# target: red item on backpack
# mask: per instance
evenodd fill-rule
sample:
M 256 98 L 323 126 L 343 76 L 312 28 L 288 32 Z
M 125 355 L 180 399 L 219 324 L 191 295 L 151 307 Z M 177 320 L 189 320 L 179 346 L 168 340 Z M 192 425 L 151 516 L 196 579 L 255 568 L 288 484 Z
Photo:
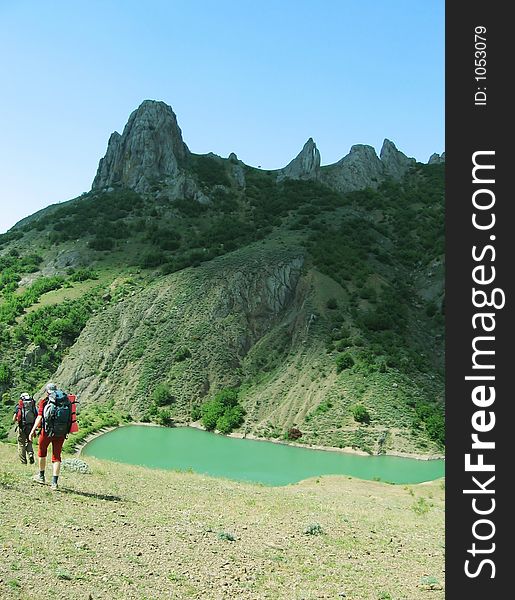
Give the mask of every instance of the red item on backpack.
M 76 413 L 77 401 L 76 395 L 70 394 L 68 394 L 68 399 L 70 400 L 72 409 L 72 422 L 70 430 L 70 433 L 74 433 L 79 431 L 79 427 L 78 425 Z

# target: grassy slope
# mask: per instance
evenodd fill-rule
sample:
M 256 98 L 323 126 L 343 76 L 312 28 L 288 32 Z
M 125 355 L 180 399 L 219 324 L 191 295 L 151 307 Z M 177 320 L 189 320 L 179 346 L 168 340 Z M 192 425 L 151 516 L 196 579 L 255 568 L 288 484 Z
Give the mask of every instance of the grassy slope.
M 403 487 L 334 476 L 308 480 L 292 486 L 271 488 L 216 479 L 194 474 L 150 470 L 90 459 L 91 474 L 62 473 L 60 493 L 30 482 L 32 471 L 16 462 L 15 447 L 0 443 L 0 537 L 2 557 L 0 564 L 0 596 L 7 599 L 60 598 L 127 599 L 194 598 L 210 600 L 227 598 L 304 600 L 345 597 L 349 600 L 410 600 L 443 598 L 444 540 L 443 482 Z M 304 529 L 315 522 L 322 526 L 323 535 L 306 535 Z M 234 534 L 235 542 L 219 539 L 219 532 Z
M 0 324 L 0 368 L 4 362 L 11 374 L 7 383 L 0 382 L 0 392 L 5 392 L 0 418 L 7 429 L 13 397 L 25 389 L 35 390 L 55 373 L 74 340 L 57 334 L 44 352 L 35 353 L 29 368 L 23 366 L 27 351 L 39 340 L 23 326 L 27 318 L 72 300 L 81 308 L 81 299 L 98 288 L 83 321 L 103 308 L 102 296 L 109 290 L 112 305 L 141 291 L 154 279 L 157 286 L 167 284 L 155 268 L 171 272 L 210 259 L 238 248 L 252 263 L 255 259 L 253 248 L 300 245 L 307 251 L 304 284 L 310 287 L 308 309 L 316 318 L 309 332 L 313 340 L 309 348 L 289 350 L 288 340 L 275 329 L 252 349 L 241 365 L 230 365 L 218 379 L 222 381 L 241 366 L 245 385 L 244 399 L 249 412 L 249 426 L 260 435 L 283 435 L 286 427 L 295 424 L 305 433 L 302 441 L 332 445 L 352 445 L 375 452 L 384 429 L 389 430 L 386 448 L 433 453 L 435 449 L 415 405 L 420 402 L 441 408 L 443 384 L 442 357 L 443 352 L 442 319 L 438 305 L 441 296 L 442 268 L 432 266 L 441 253 L 443 204 L 442 199 L 443 168 L 423 165 L 401 185 L 388 182 L 378 192 L 364 191 L 342 196 L 311 182 L 288 182 L 278 187 L 267 173 L 248 168 L 246 192 L 239 191 L 221 166 L 209 161 L 199 170 L 200 181 L 223 184 L 225 191 L 213 192 L 214 204 L 210 209 L 188 201 L 172 203 L 164 199 L 142 199 L 129 192 L 84 197 L 42 212 L 37 219 L 29 219 L 13 232 L 21 239 L 0 238 L 2 256 L 14 250 L 37 252 L 43 257 L 41 272 L 27 275 L 22 290 L 37 276 L 65 275 L 70 267 L 93 267 L 100 278 L 45 293 L 10 325 Z M 365 405 L 372 417 L 371 427 L 359 427 L 352 418 L 351 409 L 357 402 Z M 354 356 L 355 368 L 336 374 L 335 363 L 342 352 Z M 91 249 L 90 244 L 98 240 L 113 243 L 110 251 Z M 151 356 L 141 355 L 142 370 L 152 371 Z M 182 383 L 185 364 L 177 365 L 176 381 Z M 191 339 L 192 353 L 202 355 L 202 346 Z M 181 324 L 187 329 L 196 323 L 190 317 Z M 222 363 L 226 353 L 223 347 L 215 352 Z M 338 309 L 328 310 L 327 303 L 337 299 Z M 162 349 L 171 339 L 155 340 Z M 119 396 L 127 382 L 122 381 L 117 391 Z M 212 326 L 210 336 L 221 340 Z
M 295 424 L 303 431 L 303 442 L 378 451 L 378 440 L 387 435 L 383 450 L 438 453 L 438 447 L 427 444 L 424 436 L 409 431 L 413 410 L 405 403 L 418 392 L 411 381 L 407 382 L 395 371 L 383 373 L 335 372 L 334 353 L 327 353 L 324 341 L 332 311 L 325 306 L 329 295 L 343 292 L 333 280 L 310 269 L 301 278 L 295 297 L 284 310 L 275 315 L 265 308 L 267 274 L 281 272 L 280 268 L 302 253 L 303 249 L 268 241 L 250 246 L 200 266 L 158 279 L 124 301 L 112 303 L 91 319 L 77 342 L 65 357 L 55 377 L 67 388 L 79 393 L 83 407 L 112 400 L 118 408 L 139 419 L 153 418 L 147 412 L 156 383 L 165 381 L 175 399 L 169 407 L 173 419 L 186 422 L 202 395 L 225 386 L 242 385 L 241 399 L 247 411 L 245 430 L 261 437 L 276 437 Z M 361 426 L 354 421 L 350 410 L 358 399 L 369 408 L 373 421 L 369 426 Z M 187 348 L 191 355 L 182 361 L 175 358 L 180 348 Z M 246 355 L 241 346 L 248 342 L 250 350 Z M 312 313 L 318 317 L 310 323 Z

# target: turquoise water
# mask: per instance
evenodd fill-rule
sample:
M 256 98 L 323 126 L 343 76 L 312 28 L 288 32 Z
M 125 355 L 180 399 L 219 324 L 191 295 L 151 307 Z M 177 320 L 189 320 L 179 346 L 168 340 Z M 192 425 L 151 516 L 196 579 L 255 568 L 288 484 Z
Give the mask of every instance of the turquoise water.
M 198 473 L 238 480 L 257 482 L 274 486 L 286 485 L 314 476 L 338 474 L 371 480 L 376 479 L 394 483 L 418 483 L 435 479 L 444 476 L 444 460 L 420 460 L 387 456 L 367 456 L 308 449 L 262 441 L 226 437 L 192 428 L 167 428 L 132 425 L 118 428 L 94 439 L 83 448 L 82 454 L 112 461 L 163 469 L 184 470 L 190 469 Z

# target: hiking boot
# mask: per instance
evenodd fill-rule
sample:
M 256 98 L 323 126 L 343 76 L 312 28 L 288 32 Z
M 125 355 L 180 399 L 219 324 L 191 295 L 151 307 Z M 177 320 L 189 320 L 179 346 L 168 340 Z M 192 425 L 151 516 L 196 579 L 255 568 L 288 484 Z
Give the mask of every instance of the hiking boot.
M 34 464 L 35 460 L 33 455 L 29 456 L 29 464 L 32 464 L 30 465 Z
M 45 477 L 39 473 L 37 473 L 33 478 L 34 481 L 40 484 L 45 484 Z
M 53 491 L 57 491 L 59 488 L 57 483 L 52 482 L 51 486 L 51 490 Z

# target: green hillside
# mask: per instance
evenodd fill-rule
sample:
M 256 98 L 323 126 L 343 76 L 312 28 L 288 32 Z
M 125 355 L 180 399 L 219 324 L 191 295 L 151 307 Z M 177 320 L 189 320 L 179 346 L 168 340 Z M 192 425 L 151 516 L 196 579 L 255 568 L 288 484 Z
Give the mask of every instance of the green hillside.
M 278 180 L 277 173 L 241 166 L 236 171 L 234 161 L 190 154 L 186 166 L 200 199 L 168 197 L 167 187 L 158 181 L 144 195 L 115 185 L 108 191 L 94 191 L 36 213 L 0 237 L 0 436 L 7 436 L 12 408 L 20 391 L 36 392 L 50 377 L 81 396 L 84 429 L 119 420 L 151 420 L 168 424 L 199 419 L 204 403 L 225 388 L 235 389 L 245 414 L 241 431 L 264 437 L 288 437 L 304 443 L 357 448 L 371 452 L 396 450 L 429 454 L 443 451 L 443 218 L 444 164 L 414 165 L 401 181 L 388 179 L 373 188 L 340 194 L 318 180 Z

